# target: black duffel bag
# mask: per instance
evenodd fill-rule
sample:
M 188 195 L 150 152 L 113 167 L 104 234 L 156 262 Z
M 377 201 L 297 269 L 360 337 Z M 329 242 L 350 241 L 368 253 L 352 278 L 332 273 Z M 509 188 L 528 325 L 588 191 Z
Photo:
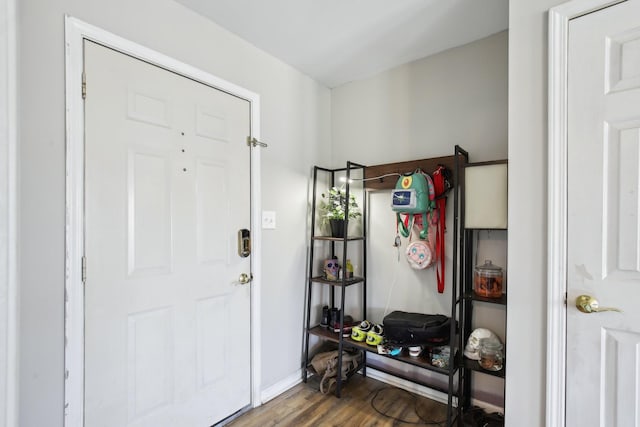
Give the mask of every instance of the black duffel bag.
M 433 345 L 443 345 L 448 344 L 449 340 L 451 324 L 449 317 L 439 314 L 432 314 L 412 313 L 400 311 L 394 311 L 384 317 L 383 323 L 385 339 L 393 344 L 404 346 Z

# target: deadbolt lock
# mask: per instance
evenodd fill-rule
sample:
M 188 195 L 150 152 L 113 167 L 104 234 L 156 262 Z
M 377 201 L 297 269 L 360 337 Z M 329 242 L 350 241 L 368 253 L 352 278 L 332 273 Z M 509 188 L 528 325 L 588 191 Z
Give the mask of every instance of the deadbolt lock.
M 243 258 L 248 257 L 251 253 L 251 242 L 250 231 L 247 229 L 240 229 L 238 232 L 238 255 Z

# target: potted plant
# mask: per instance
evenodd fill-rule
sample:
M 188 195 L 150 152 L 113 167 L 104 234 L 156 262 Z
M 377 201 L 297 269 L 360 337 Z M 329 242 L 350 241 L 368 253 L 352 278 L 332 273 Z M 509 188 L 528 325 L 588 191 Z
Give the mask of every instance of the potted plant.
M 320 203 L 320 209 L 322 216 L 323 223 L 330 222 L 332 233 L 332 237 L 344 237 L 345 233 L 345 213 L 347 206 L 346 188 L 342 187 L 332 187 L 322 194 L 322 199 Z M 360 210 L 353 194 L 349 194 L 348 209 L 348 219 L 355 219 L 361 216 Z

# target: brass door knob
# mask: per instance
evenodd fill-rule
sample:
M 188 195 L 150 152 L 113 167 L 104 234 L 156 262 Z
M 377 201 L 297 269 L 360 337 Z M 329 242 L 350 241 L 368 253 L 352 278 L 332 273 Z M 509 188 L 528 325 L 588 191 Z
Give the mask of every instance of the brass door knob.
M 589 295 L 581 295 L 576 298 L 576 306 L 580 312 L 589 314 L 590 313 L 608 311 L 622 312 L 621 310 L 616 308 L 610 307 L 599 307 L 598 301 L 593 297 Z
M 243 284 L 243 285 L 248 283 L 251 282 L 252 278 L 252 275 L 244 273 L 241 273 L 238 280 L 238 283 Z

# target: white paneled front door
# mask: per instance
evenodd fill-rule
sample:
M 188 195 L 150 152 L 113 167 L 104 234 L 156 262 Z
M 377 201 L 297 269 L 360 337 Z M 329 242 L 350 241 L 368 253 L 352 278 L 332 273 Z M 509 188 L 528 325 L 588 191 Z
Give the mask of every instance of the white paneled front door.
M 640 426 L 640 420 L 640 246 L 640 81 L 640 0 L 631 0 L 572 20 L 569 25 L 568 132 L 568 148 L 567 355 L 566 426 Z M 576 307 L 576 299 L 583 294 L 599 301 L 599 308 L 610 307 L 622 310 L 585 313 Z
M 249 181 L 250 153 L 245 141 L 250 132 L 250 105 L 247 101 L 96 44 L 85 41 L 85 66 L 87 93 L 85 104 L 85 230 L 86 264 L 85 306 L 85 426 L 209 426 L 250 404 L 250 285 L 237 283 L 241 273 L 251 274 L 249 259 L 238 256 L 237 231 L 250 226 Z

